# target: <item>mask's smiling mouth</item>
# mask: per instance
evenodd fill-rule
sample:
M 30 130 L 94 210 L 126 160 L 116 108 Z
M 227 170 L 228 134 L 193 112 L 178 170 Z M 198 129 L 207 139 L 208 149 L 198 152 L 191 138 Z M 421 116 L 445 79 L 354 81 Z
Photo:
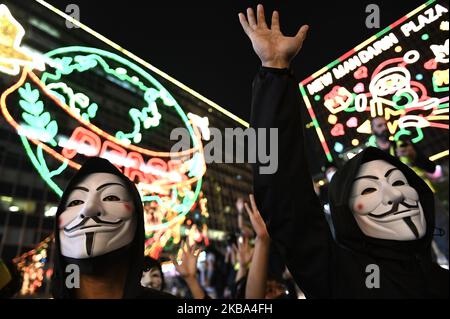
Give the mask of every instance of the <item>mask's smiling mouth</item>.
M 122 218 L 114 222 L 102 220 L 98 217 L 96 216 L 92 216 L 94 217 L 85 217 L 81 222 L 74 226 L 69 228 L 65 227 L 64 228 L 64 232 L 68 235 L 74 235 L 75 232 L 80 231 L 85 229 L 96 228 L 100 227 L 104 228 L 106 227 L 105 231 L 108 230 L 114 229 L 121 225 L 123 222 Z M 88 221 L 89 221 L 92 220 L 96 223 L 87 225 Z
M 410 216 L 414 216 L 418 214 L 419 214 L 419 209 L 418 211 L 419 206 L 417 201 L 415 204 L 409 204 L 404 201 L 397 203 L 395 203 L 389 211 L 381 214 L 377 214 L 369 213 L 368 216 L 369 216 L 380 221 L 381 222 L 386 222 L 399 219 Z M 407 208 L 408 209 L 399 210 L 400 205 Z M 392 215 L 392 219 L 388 217 Z

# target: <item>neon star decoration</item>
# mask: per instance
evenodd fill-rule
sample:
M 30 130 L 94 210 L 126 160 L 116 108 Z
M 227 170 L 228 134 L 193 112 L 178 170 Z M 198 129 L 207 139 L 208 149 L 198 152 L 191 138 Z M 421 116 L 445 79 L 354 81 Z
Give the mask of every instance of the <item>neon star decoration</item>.
M 0 4 L 0 72 L 1 72 L 11 75 L 16 75 L 20 73 L 20 66 L 27 66 L 32 69 L 34 68 L 42 71 L 46 68 L 43 60 L 24 49 L 21 45 L 22 39 L 25 34 L 25 30 L 23 28 L 14 18 L 11 14 L 7 6 Z
M 448 155 L 448 137 L 449 119 L 448 96 L 449 85 L 448 56 L 449 36 L 445 30 L 448 23 L 448 3 L 430 0 L 381 31 L 301 82 L 299 86 L 309 114 L 328 161 L 353 153 L 355 147 L 359 149 L 362 144 L 375 145 L 375 137 L 371 136 L 370 117 L 381 116 L 386 119 L 391 141 L 407 136 L 413 143 L 420 143 L 434 161 Z

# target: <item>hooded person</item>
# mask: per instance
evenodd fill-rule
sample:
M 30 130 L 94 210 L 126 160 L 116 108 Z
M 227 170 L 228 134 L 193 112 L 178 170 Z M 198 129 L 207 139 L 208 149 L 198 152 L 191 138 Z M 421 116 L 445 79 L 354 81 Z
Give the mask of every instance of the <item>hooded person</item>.
M 138 192 L 134 184 L 113 165 L 105 159 L 95 157 L 89 158 L 69 182 L 61 198 L 57 211 L 55 221 L 55 247 L 54 270 L 52 280 L 52 293 L 55 298 L 173 298 L 173 296 L 153 289 L 142 287 L 140 283 L 144 261 L 144 231 L 143 206 Z
M 161 263 L 157 260 L 149 256 L 144 256 L 144 266 L 141 281 L 142 286 L 155 289 L 162 292 L 165 288 L 165 283 L 164 272 L 163 274 Z
M 376 148 L 368 148 L 350 160 L 334 175 L 329 188 L 330 206 L 336 237 L 334 241 L 324 216 L 321 205 L 314 191 L 306 159 L 306 148 L 304 143 L 298 83 L 290 70 L 263 67 L 256 77 L 253 86 L 251 126 L 255 128 L 278 128 L 278 170 L 272 174 L 262 174 L 259 169 L 265 164 L 258 162 L 254 165 L 254 187 L 256 202 L 266 222 L 271 239 L 306 298 L 448 298 L 448 271 L 432 262 L 431 243 L 434 232 L 434 205 L 433 194 L 425 182 L 408 167 L 397 159 Z M 268 145 L 271 141 L 266 136 Z
M 291 69 L 291 62 L 300 50 L 306 37 L 308 26 L 302 26 L 294 37 L 287 37 L 280 32 L 279 13 L 273 12 L 270 29 L 266 23 L 263 6 L 258 4 L 256 16 L 250 7 L 247 11 L 247 16 L 239 14 L 241 24 L 262 64 L 253 82 L 250 126 L 256 131 L 257 142 L 255 153 L 264 155 L 253 164 L 253 183 L 256 205 L 265 221 L 272 243 L 279 252 L 296 282 L 307 298 L 449 298 L 448 271 L 431 262 L 430 244 L 434 229 L 434 210 L 430 189 L 407 167 L 395 159 L 372 148 L 365 150 L 348 162 L 332 179 L 330 189 L 330 207 L 336 234 L 336 241 L 332 236 L 324 216 L 320 202 L 314 190 L 306 156 L 307 151 L 314 151 L 313 146 L 305 147 L 303 113 L 310 109 L 311 105 L 302 106 L 298 83 Z M 267 149 L 277 153 L 267 155 L 272 158 L 276 156 L 276 169 L 268 171 L 266 159 Z M 314 91 L 318 87 L 311 83 L 300 87 L 304 95 L 306 89 Z M 319 91 L 325 88 L 319 85 Z

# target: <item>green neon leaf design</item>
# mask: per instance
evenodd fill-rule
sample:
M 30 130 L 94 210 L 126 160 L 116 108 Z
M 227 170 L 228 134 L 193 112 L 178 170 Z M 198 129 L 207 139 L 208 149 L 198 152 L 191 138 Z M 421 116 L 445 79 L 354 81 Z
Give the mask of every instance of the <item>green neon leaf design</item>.
M 19 103 L 19 104 L 22 108 L 23 109 L 27 112 L 34 115 L 38 115 L 43 111 L 41 110 L 36 109 L 35 104 L 28 102 L 24 100 L 20 100 Z
M 44 127 L 48 125 L 51 119 L 49 112 L 43 112 L 45 113 L 41 114 L 38 120 L 40 124 L 41 127 Z
M 26 123 L 32 127 L 38 126 L 36 124 L 38 117 L 37 117 L 23 111 L 22 116 Z
M 22 113 L 22 117 L 29 127 L 31 132 L 37 135 L 42 141 L 50 143 L 53 146 L 58 145 L 54 139 L 58 132 L 58 127 L 56 121 L 51 121 L 51 117 L 49 112 L 42 113 L 44 110 L 44 106 L 43 102 L 39 100 L 39 91 L 36 89 L 32 89 L 30 83 L 26 83 L 23 88 L 19 88 L 19 93 L 22 99 L 19 102 L 19 104 L 25 112 Z
M 54 120 L 47 125 L 46 130 L 48 134 L 49 134 L 51 138 L 54 138 L 56 135 L 58 131 L 58 127 L 56 121 Z

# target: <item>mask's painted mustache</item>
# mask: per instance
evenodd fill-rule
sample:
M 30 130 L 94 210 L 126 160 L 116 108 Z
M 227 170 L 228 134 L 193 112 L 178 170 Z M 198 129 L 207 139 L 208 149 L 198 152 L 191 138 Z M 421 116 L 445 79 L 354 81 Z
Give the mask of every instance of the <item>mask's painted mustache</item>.
M 413 208 L 418 208 L 418 204 L 417 203 L 412 205 L 403 201 L 401 202 L 395 203 L 389 211 L 385 213 L 381 214 L 375 214 L 369 213 L 368 215 L 374 218 L 383 218 L 391 214 L 396 215 L 407 211 L 408 210 L 398 211 L 397 211 L 400 204 L 410 209 Z
M 98 217 L 96 216 L 91 217 L 87 216 L 88 217 L 84 217 L 82 221 L 78 224 L 70 228 L 64 228 L 64 231 L 69 233 L 77 230 L 83 227 L 87 222 L 90 219 L 94 220 L 97 224 L 98 225 L 88 226 L 85 228 L 92 227 L 96 227 L 106 225 L 116 225 L 121 223 L 122 221 L 121 219 L 115 222 L 111 222 L 102 220 Z

